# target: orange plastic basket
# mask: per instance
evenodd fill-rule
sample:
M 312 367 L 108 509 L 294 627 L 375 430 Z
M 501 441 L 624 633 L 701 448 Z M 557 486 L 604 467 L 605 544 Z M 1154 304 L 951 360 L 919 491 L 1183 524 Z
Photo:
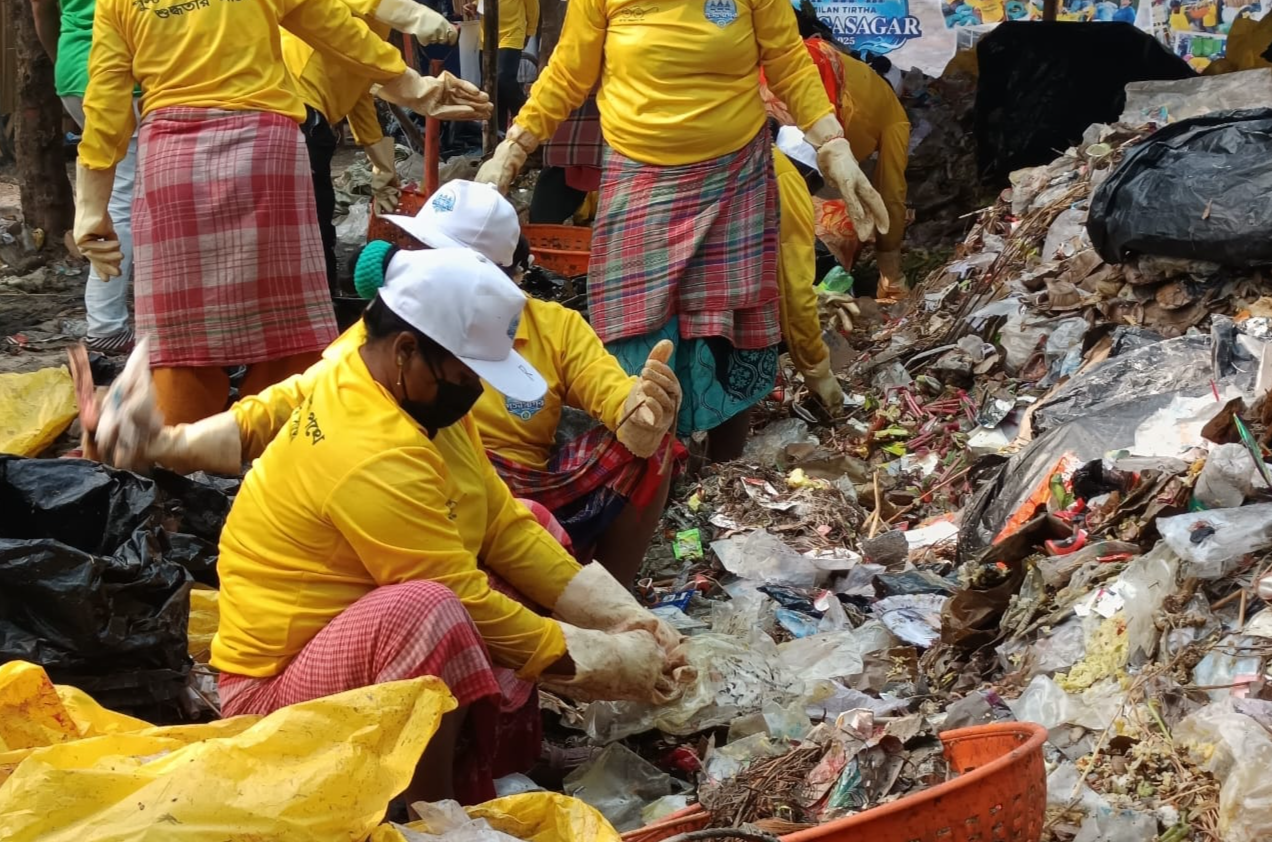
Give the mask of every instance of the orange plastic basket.
M 383 240 L 408 250 L 418 250 L 425 246 L 395 224 L 377 216 L 372 202 L 372 209 L 368 225 L 367 240 Z M 412 216 L 418 213 L 423 207 L 427 197 L 424 193 L 408 188 L 403 188 L 395 214 Z
M 522 233 L 527 239 L 537 263 L 554 272 L 566 277 L 574 277 L 587 274 L 589 263 L 592 231 L 590 227 L 540 224 L 527 224 L 522 227 Z
M 991 724 L 950 731 L 941 735 L 949 765 L 960 776 L 951 781 L 856 815 L 780 837 L 784 842 L 1039 842 L 1046 803 L 1046 773 L 1041 749 L 1047 738 L 1047 730 L 1037 724 L 1012 722 Z M 624 842 L 660 842 L 680 834 L 705 828 L 709 816 L 697 805 L 668 816 L 661 821 L 622 835 Z

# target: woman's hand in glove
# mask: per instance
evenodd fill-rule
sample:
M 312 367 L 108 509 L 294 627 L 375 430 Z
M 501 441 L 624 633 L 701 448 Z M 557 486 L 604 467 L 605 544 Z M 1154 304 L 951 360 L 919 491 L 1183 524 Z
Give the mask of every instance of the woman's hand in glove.
M 628 589 L 612 576 L 602 564 L 594 562 L 584 566 L 569 582 L 558 597 L 552 613 L 556 618 L 582 628 L 616 632 L 636 630 L 649 632 L 668 656 L 679 647 L 683 639 L 672 627 L 642 606 Z M 673 666 L 684 665 L 678 661 Z
M 373 15 L 376 19 L 398 31 L 411 34 L 423 45 L 439 43 L 452 44 L 456 43 L 458 36 L 458 30 L 441 14 L 414 0 L 381 0 Z
M 560 623 L 565 639 L 569 658 L 573 661 L 574 675 L 568 678 L 553 675 L 550 670 L 542 675 L 540 680 L 548 689 L 579 701 L 606 700 L 638 701 L 656 705 L 669 703 L 680 695 L 685 685 L 694 678 L 694 671 L 687 667 L 673 667 L 662 649 L 650 633 L 640 630 L 609 632 L 578 628 L 567 623 Z
M 623 420 L 615 432 L 620 442 L 639 458 L 648 458 L 653 455 L 675 421 L 681 395 L 681 389 L 677 379 L 668 365 L 675 347 L 669 340 L 663 340 L 655 345 L 624 406 Z
M 827 115 L 812 126 L 805 134 L 805 139 L 816 148 L 819 169 L 823 178 L 839 192 L 855 230 L 859 242 L 864 243 L 873 239 L 876 233 L 887 233 L 889 226 L 889 216 L 882 198 L 862 171 L 837 119 L 832 115 Z
M 123 256 L 120 243 L 108 210 L 108 204 L 113 190 L 114 168 L 103 170 L 90 169 L 77 162 L 76 181 L 75 213 L 73 223 L 73 240 L 82 257 L 88 260 L 97 271 L 102 282 L 119 275 Z
M 477 182 L 494 184 L 501 193 L 506 195 L 528 158 L 540 145 L 539 139 L 514 122 L 508 131 L 505 140 L 499 143 L 490 160 L 481 166 L 476 177 Z
M 493 112 L 493 105 L 485 93 L 471 84 L 447 72 L 435 77 L 423 77 L 409 68 L 402 75 L 382 85 L 373 87 L 373 94 L 384 100 L 409 108 L 415 112 L 442 120 L 476 120 L 487 119 Z

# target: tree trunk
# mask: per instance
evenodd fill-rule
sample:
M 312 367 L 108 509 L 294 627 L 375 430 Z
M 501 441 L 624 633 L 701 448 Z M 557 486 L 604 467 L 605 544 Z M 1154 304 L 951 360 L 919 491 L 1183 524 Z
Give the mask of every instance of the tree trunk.
M 66 171 L 62 125 L 62 105 L 55 92 L 52 63 L 42 48 L 36 34 L 29 0 L 3 0 L 16 47 L 17 79 L 16 131 L 14 148 L 24 220 L 29 227 L 44 229 L 46 242 L 60 242 L 65 232 L 71 228 L 74 215 L 73 197 Z
M 543 0 L 541 7 L 541 20 L 539 32 L 539 65 L 541 70 L 546 67 L 560 36 L 567 4 L 564 0 Z

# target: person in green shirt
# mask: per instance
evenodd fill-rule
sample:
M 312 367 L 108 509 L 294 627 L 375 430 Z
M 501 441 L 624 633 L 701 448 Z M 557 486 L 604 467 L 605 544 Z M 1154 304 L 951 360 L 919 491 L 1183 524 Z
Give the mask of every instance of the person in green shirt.
M 125 353 L 131 350 L 134 339 L 129 320 L 128 297 L 132 259 L 131 215 L 136 165 L 137 137 L 134 133 L 125 157 L 116 168 L 109 209 L 123 254 L 120 276 L 105 279 L 90 267 L 85 293 L 88 327 L 88 349 L 106 353 Z M 56 91 L 69 114 L 82 129 L 85 121 L 82 104 L 88 81 L 88 62 L 91 45 L 95 0 L 30 0 L 39 41 L 54 63 Z

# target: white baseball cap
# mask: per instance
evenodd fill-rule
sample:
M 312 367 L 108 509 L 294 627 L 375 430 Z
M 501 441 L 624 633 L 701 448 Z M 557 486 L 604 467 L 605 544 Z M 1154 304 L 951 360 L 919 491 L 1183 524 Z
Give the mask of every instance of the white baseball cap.
M 513 324 L 525 307 L 526 297 L 511 279 L 490 260 L 468 248 L 441 248 L 433 250 L 397 251 L 389 262 L 379 296 L 391 311 L 459 359 L 497 391 L 517 401 L 532 401 L 541 398 L 548 388 L 542 376 L 513 348 Z
M 460 247 L 473 249 L 503 267 L 512 265 L 521 230 L 516 210 L 493 185 L 463 180 L 454 180 L 443 186 L 430 197 L 415 216 L 387 215 L 383 216 L 426 245 L 434 249 Z
M 794 126 L 784 126 L 779 129 L 776 144 L 779 150 L 794 161 L 812 169 L 820 174 L 816 149 L 806 141 L 804 133 L 798 128 Z

